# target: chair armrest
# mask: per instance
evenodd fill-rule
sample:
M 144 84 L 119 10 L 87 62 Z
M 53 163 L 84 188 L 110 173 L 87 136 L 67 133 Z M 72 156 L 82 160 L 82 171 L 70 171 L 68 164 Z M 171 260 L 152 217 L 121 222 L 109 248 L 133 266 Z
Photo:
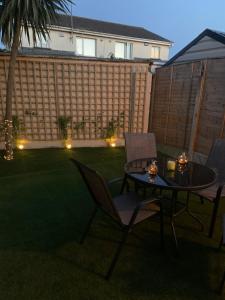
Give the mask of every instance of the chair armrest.
M 161 198 L 163 197 L 156 197 L 158 198 L 153 198 L 155 199 L 141 201 L 136 207 L 134 210 L 133 214 L 130 221 L 129 226 L 132 226 L 140 210 L 146 206 L 157 201 L 159 201 L 160 210 L 162 213 L 162 207 Z
M 161 201 L 162 197 L 158 196 L 160 197 L 156 196 L 158 197 L 153 198 L 155 199 L 148 200 L 144 200 L 139 203 L 136 208 L 139 208 L 140 209 L 150 204 L 150 203 L 154 203 L 154 202 L 158 201 L 161 206 Z
M 107 183 L 109 187 L 111 185 L 117 183 L 118 183 L 122 181 L 123 181 L 123 177 L 117 177 L 119 178 L 115 178 L 111 180 L 110 179 Z
M 217 191 L 216 198 L 220 198 L 222 192 L 224 187 L 225 187 L 225 183 L 219 183 Z

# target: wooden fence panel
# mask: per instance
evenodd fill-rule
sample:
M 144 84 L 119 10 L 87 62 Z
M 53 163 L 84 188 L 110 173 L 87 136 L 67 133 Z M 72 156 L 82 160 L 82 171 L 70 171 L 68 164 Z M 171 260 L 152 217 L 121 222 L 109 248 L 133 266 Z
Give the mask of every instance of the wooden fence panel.
M 19 117 L 24 123 L 25 128 L 24 137 L 30 141 L 52 141 L 59 140 L 59 133 L 57 121 L 60 116 L 66 116 L 71 117 L 70 133 L 73 140 L 92 140 L 101 139 L 105 130 L 111 121 L 120 119 L 120 125 L 117 133 L 119 138 L 123 138 L 123 134 L 128 131 L 137 132 L 147 132 L 148 115 L 150 100 L 151 76 L 148 63 L 126 62 L 113 62 L 56 58 L 42 57 L 25 57 L 19 56 L 17 61 L 13 105 L 13 114 Z M 9 57 L 6 55 L 0 55 L 0 121 L 4 119 L 6 88 L 6 81 Z
M 169 66 L 158 69 L 154 78 L 154 86 L 152 94 L 149 130 L 155 132 L 157 140 L 160 143 L 189 150 L 190 155 L 194 152 L 198 152 L 204 154 L 208 154 L 210 148 L 215 138 L 221 137 L 225 137 L 225 58 L 221 59 L 212 59 Z
M 224 132 L 224 124 L 225 102 L 225 59 L 220 59 L 218 60 L 209 60 L 208 62 L 204 93 L 201 107 L 200 112 L 200 120 L 198 130 L 198 137 L 195 146 L 196 151 L 207 154 L 209 151 L 212 143 L 216 138 L 221 137 L 225 137 Z

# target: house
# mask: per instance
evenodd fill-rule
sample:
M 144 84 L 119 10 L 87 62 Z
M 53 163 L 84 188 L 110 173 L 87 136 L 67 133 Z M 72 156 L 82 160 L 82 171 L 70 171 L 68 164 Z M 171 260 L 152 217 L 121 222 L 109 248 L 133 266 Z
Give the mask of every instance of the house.
M 206 29 L 185 47 L 169 60 L 165 65 L 176 64 L 199 60 L 210 58 L 216 58 L 225 57 L 225 33 L 209 29 Z
M 107 58 L 126 59 L 151 59 L 156 61 L 159 63 L 163 63 L 168 60 L 169 52 L 172 42 L 164 38 L 141 27 L 130 26 L 126 25 L 102 21 L 67 15 L 59 15 L 56 21 L 50 24 L 50 37 L 46 42 L 42 37 L 38 42 L 36 46 L 33 44 L 29 45 L 28 41 L 24 33 L 22 35 L 21 42 L 22 52 L 29 48 L 36 50 L 36 51 L 41 48 L 46 50 L 59 51 L 73 53 L 73 55 L 85 57 Z

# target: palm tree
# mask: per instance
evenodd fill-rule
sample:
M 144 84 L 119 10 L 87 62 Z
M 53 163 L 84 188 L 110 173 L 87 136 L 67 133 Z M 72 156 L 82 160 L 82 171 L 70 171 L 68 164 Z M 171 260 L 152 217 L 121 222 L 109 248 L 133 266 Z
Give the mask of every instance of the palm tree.
M 14 83 L 14 78 L 16 61 L 19 45 L 20 47 L 21 34 L 23 30 L 29 42 L 29 44 L 32 39 L 35 45 L 42 36 L 46 40 L 49 35 L 49 27 L 48 27 L 52 20 L 56 19 L 59 13 L 65 13 L 69 12 L 68 6 L 73 3 L 71 0 L 6 0 L 0 1 L 0 5 L 2 4 L 0 19 L 1 42 L 11 50 L 11 55 L 9 63 L 6 93 L 6 105 L 4 125 L 5 129 L 5 153 L 4 157 L 7 161 L 13 159 L 12 134 L 12 103 Z

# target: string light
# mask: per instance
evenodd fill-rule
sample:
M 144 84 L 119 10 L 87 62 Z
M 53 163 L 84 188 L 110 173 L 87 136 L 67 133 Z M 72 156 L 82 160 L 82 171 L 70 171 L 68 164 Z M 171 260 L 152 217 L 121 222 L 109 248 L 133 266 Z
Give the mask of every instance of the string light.
M 5 119 L 4 121 L 5 135 L 5 152 L 4 159 L 9 160 L 13 160 L 14 157 L 13 156 L 12 137 L 12 130 L 13 126 L 12 124 L 12 120 Z

